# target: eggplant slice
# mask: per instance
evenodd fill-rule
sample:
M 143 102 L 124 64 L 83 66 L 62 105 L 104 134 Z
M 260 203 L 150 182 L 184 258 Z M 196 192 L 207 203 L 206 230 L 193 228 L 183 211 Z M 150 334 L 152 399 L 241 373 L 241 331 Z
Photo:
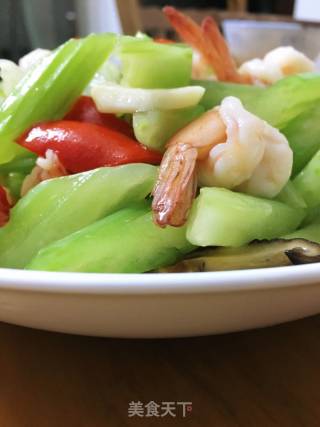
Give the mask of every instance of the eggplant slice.
M 270 241 L 255 241 L 248 245 L 243 247 L 235 248 L 208 247 L 197 250 L 191 253 L 184 259 L 175 265 L 159 269 L 158 272 L 193 272 L 216 271 L 271 267 L 320 262 L 320 244 L 303 239 L 293 239 L 291 240 L 277 239 Z

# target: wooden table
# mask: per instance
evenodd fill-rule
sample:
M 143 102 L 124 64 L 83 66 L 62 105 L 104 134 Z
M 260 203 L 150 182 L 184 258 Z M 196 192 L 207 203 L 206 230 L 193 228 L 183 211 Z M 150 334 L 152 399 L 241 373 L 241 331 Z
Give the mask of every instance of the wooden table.
M 160 426 L 249 427 L 298 426 L 315 427 L 320 425 L 320 316 L 262 330 L 227 335 L 188 339 L 164 340 L 122 340 L 81 337 L 50 333 L 0 324 L 0 427 L 99 427 L 140 425 L 149 426 Z M 144 403 L 170 401 L 192 401 L 192 410 L 184 419 L 180 413 L 175 417 L 128 417 L 128 402 L 139 400 Z

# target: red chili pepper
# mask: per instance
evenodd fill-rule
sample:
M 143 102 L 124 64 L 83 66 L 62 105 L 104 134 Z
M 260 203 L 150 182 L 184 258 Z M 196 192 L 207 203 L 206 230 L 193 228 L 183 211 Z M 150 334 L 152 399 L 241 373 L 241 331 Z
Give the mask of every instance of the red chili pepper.
M 97 109 L 95 104 L 92 98 L 88 96 L 80 96 L 69 112 L 65 117 L 64 120 L 68 120 L 84 122 L 92 123 L 105 126 L 109 128 L 125 134 L 130 137 L 134 137 L 133 130 L 129 123 L 122 119 L 120 119 L 113 114 L 104 113 L 100 113 Z
M 10 213 L 10 203 L 8 199 L 7 193 L 4 187 L 0 186 L 0 226 L 2 226 L 6 224 L 8 222 Z
M 76 173 L 93 169 L 104 166 L 113 166 L 130 163 L 139 163 L 160 164 L 162 156 L 159 152 L 149 149 L 123 134 L 99 125 L 90 123 L 71 121 L 57 121 L 55 122 L 46 122 L 35 126 L 26 132 L 18 138 L 17 142 L 24 147 L 40 156 L 45 156 L 46 150 L 51 149 L 56 153 L 60 161 L 69 173 Z

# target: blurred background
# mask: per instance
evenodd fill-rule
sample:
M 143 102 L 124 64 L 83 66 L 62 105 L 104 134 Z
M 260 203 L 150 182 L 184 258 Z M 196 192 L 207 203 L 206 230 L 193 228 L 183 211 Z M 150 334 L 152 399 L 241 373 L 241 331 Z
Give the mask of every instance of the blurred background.
M 176 37 L 162 15 L 161 7 L 167 4 L 173 5 L 185 11 L 197 20 L 208 14 L 214 16 L 224 33 L 237 61 L 241 62 L 254 56 L 261 56 L 272 48 L 281 45 L 292 45 L 312 58 L 316 58 L 320 51 L 320 0 L 170 0 L 29 0 L 0 0 L 0 57 L 16 60 L 34 47 L 53 48 L 70 37 L 80 36 L 93 32 L 109 31 L 132 34 L 139 30 L 143 31 L 152 36 Z

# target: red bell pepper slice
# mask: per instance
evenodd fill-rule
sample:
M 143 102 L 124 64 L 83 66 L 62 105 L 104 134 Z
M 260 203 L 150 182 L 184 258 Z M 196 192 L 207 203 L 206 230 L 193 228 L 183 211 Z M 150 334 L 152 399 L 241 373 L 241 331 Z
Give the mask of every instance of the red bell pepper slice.
M 2 226 L 6 224 L 8 222 L 10 213 L 10 206 L 11 208 L 10 202 L 9 202 L 7 193 L 4 187 L 0 186 L 0 226 Z
M 163 154 L 147 148 L 136 141 L 121 133 L 105 127 L 91 123 L 71 121 L 57 121 L 55 122 L 45 122 L 35 126 L 26 132 L 18 138 L 17 142 L 24 147 L 40 156 L 44 157 L 47 150 L 50 149 L 56 153 L 60 161 L 69 173 L 77 173 L 105 166 L 113 166 L 131 163 L 140 163 L 159 164 Z
M 67 114 L 63 120 L 67 120 L 85 122 L 101 125 L 122 133 L 130 137 L 134 137 L 133 129 L 128 122 L 122 119 L 119 119 L 116 115 L 107 113 L 100 113 L 97 109 L 95 104 L 92 98 L 88 96 L 80 96 L 71 109 Z

